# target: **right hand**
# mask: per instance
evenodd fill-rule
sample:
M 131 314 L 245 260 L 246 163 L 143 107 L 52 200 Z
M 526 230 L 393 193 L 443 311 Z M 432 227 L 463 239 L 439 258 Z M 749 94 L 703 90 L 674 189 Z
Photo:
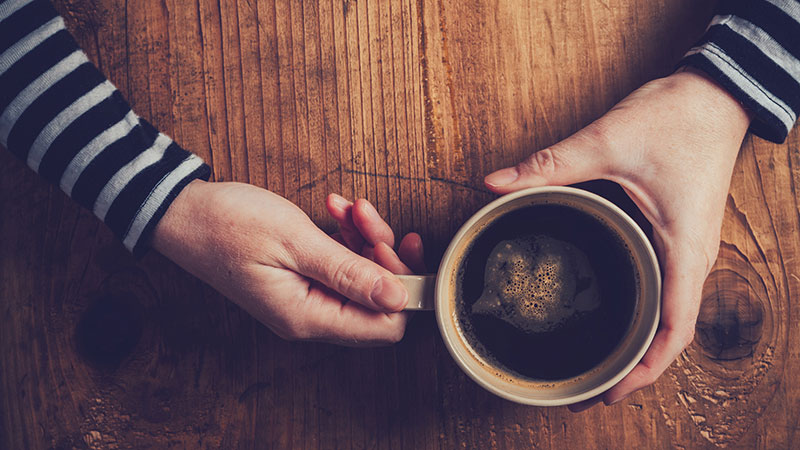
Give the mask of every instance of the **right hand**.
M 396 253 L 393 249 L 395 240 L 394 234 L 388 224 L 384 221 L 371 203 L 364 199 L 358 199 L 353 203 L 337 194 L 328 195 L 326 206 L 330 214 L 339 224 L 340 232 L 333 235 L 335 239 L 347 246 L 350 250 L 372 260 L 396 274 L 426 273 L 421 236 L 416 233 L 409 233 L 401 240 Z
M 409 293 L 390 271 L 350 250 L 316 227 L 305 213 L 289 201 L 269 191 L 242 183 L 212 183 L 195 180 L 183 189 L 156 227 L 153 236 L 153 247 L 188 271 L 215 288 L 285 339 L 321 341 L 353 346 L 377 345 L 397 343 L 403 337 L 408 315 L 401 311 L 407 303 Z M 377 244 L 371 232 L 380 228 L 383 241 L 389 238 L 378 217 L 365 221 L 366 239 Z M 385 252 L 384 243 L 376 246 L 376 260 L 391 263 L 389 267 L 398 269 L 397 262 Z

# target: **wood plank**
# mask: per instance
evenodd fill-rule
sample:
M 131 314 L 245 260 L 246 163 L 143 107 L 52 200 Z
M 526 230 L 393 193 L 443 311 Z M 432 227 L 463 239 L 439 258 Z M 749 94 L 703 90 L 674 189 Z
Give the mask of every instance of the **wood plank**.
M 615 406 L 573 415 L 564 408 L 531 408 L 502 401 L 473 384 L 450 359 L 431 315 L 417 314 L 400 345 L 382 349 L 356 349 L 282 341 L 230 302 L 155 253 L 134 261 L 103 225 L 4 151 L 0 156 L 0 448 L 254 448 L 527 448 L 704 447 L 795 448 L 800 404 L 798 311 L 791 304 L 800 294 L 800 196 L 800 133 L 796 129 L 781 146 L 748 136 L 736 166 L 726 209 L 720 257 L 707 283 L 695 342 L 657 383 Z M 56 4 L 87 53 L 118 86 L 140 114 L 212 164 L 215 180 L 248 182 L 271 189 L 298 203 L 322 228 L 333 230 L 322 203 L 329 192 L 373 200 L 397 233 L 420 231 L 433 268 L 458 225 L 493 196 L 481 185 L 484 174 L 513 163 L 581 128 L 645 81 L 668 73 L 710 19 L 712 2 L 619 0 L 568 3 L 430 0 L 345 1 L 247 0 L 216 2 L 62 0 Z

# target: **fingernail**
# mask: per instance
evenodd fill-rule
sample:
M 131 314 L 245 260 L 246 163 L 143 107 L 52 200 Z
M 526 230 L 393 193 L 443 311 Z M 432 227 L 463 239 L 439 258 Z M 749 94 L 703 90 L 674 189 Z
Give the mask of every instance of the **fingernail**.
M 491 186 L 498 187 L 507 185 L 512 183 L 519 177 L 519 173 L 516 167 L 510 167 L 508 168 L 502 169 L 493 173 L 488 175 L 485 179 L 485 183 Z
M 369 215 L 373 217 L 375 219 L 382 219 L 380 215 L 376 209 L 371 203 L 371 202 L 365 200 L 366 205 L 366 209 Z
M 348 200 L 341 196 L 337 194 L 332 194 L 332 199 L 333 203 L 336 207 L 341 209 L 345 209 L 351 205 L 352 204 Z
M 398 311 L 402 309 L 407 302 L 407 298 L 408 294 L 404 286 L 399 282 L 384 276 L 376 282 L 370 295 L 371 300 L 376 304 L 390 311 Z

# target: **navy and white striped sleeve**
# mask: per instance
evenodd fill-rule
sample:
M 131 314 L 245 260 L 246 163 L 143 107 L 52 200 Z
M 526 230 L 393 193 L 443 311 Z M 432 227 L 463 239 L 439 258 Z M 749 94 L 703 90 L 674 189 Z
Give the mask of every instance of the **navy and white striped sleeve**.
M 61 189 L 107 224 L 129 250 L 138 253 L 146 247 L 150 233 L 181 189 L 194 179 L 210 177 L 210 169 L 200 158 L 186 151 L 133 112 L 120 93 L 87 58 L 64 26 L 63 20 L 47 0 L 0 0 L 0 143 L 49 181 L 59 185 Z
M 755 134 L 772 142 L 783 142 L 792 128 L 800 111 L 800 0 L 722 0 L 717 8 L 715 17 L 699 43 L 686 54 L 680 65 L 690 65 L 706 72 L 724 87 L 755 115 L 750 130 Z

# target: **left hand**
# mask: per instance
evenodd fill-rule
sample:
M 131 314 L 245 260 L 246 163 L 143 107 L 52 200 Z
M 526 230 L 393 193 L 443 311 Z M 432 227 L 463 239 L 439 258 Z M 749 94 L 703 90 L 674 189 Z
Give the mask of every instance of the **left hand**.
M 637 390 L 653 383 L 692 341 L 704 282 L 717 256 L 723 214 L 733 168 L 740 146 L 750 122 L 749 114 L 730 94 L 702 73 L 689 69 L 651 82 L 638 89 L 593 123 L 566 139 L 534 154 L 516 166 L 499 170 L 486 177 L 485 183 L 493 192 L 506 193 L 533 186 L 573 184 L 594 179 L 608 179 L 621 185 L 654 227 L 654 245 L 660 258 L 663 275 L 661 320 L 656 336 L 640 363 L 620 382 L 600 397 L 570 406 L 573 411 L 585 410 L 601 399 L 608 405 L 618 402 Z

